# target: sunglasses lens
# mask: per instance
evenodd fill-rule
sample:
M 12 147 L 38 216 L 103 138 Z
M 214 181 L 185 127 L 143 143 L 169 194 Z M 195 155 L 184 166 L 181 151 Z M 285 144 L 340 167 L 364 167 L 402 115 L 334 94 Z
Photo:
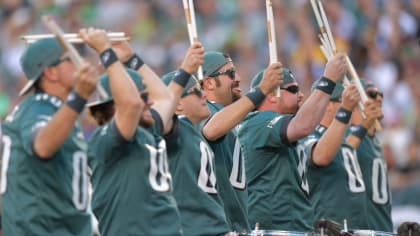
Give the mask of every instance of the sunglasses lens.
M 202 97 L 202 91 L 199 89 L 194 89 L 195 96 L 196 94 L 198 97 Z
M 226 72 L 229 77 L 233 80 L 235 79 L 235 70 L 230 70 Z
M 141 95 L 142 100 L 146 103 L 148 102 L 148 98 L 149 96 L 148 92 L 142 92 Z
M 367 94 L 370 98 L 375 99 L 376 99 L 378 95 L 383 98 L 383 93 L 381 92 L 379 92 L 371 90 L 366 92 L 368 93 Z
M 290 86 L 285 88 L 281 88 L 285 90 L 286 90 L 291 93 L 295 94 L 299 92 L 299 87 L 295 85 Z

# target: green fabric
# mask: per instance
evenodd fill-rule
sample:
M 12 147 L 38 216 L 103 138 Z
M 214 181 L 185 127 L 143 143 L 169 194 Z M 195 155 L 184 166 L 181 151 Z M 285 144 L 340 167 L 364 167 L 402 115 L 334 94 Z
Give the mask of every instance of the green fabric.
M 297 82 L 293 74 L 290 69 L 286 68 L 283 68 L 283 81 L 280 85 L 280 87 L 283 87 L 291 83 L 296 82 Z M 257 87 L 260 83 L 263 77 L 263 72 L 265 71 L 261 71 L 255 75 L 251 82 L 251 88 Z
M 239 232 L 249 231 L 250 227 L 248 222 L 247 199 L 248 194 L 247 192 L 245 170 L 244 164 L 245 165 L 236 131 L 234 128 L 224 136 L 214 141 L 208 141 L 214 153 L 216 167 L 217 189 L 224 205 L 224 208 L 227 220 L 231 230 Z M 222 105 L 214 102 L 207 101 L 207 104 L 211 113 L 213 114 L 224 108 Z
M 315 220 L 322 218 L 330 219 L 342 224 L 346 218 L 349 229 L 368 229 L 367 218 L 367 212 L 366 203 L 367 197 L 365 185 L 357 158 L 355 150 L 343 142 L 340 149 L 335 156 L 333 160 L 329 165 L 322 167 L 316 166 L 310 161 L 308 168 L 308 177 L 311 201 L 313 205 L 314 209 Z M 308 160 L 311 160 L 311 151 L 313 146 L 326 131 L 326 127 L 318 126 L 313 134 L 309 135 L 306 139 L 312 139 L 308 144 L 306 148 L 306 153 Z
M 230 58 L 226 58 L 223 53 L 213 51 L 209 51 L 204 54 L 204 62 L 202 65 L 204 79 L 208 77 L 215 72 L 221 67 L 231 61 L 231 59 Z
M 367 219 L 369 225 L 369 229 L 373 230 L 389 232 L 393 231 L 391 216 L 391 198 L 389 184 L 387 176 L 387 165 L 383 155 L 381 145 L 378 139 L 374 136 L 366 135 L 363 139 L 357 150 L 357 155 L 365 184 L 367 196 L 367 211 L 369 215 Z
M 167 138 L 169 167 L 171 173 L 173 177 L 174 190 L 174 194 L 180 213 L 183 231 L 185 236 L 223 235 L 229 231 L 224 211 L 222 202 L 216 188 L 216 182 L 214 156 L 213 152 L 198 130 L 186 117 L 180 116 L 173 135 Z
M 255 225 L 258 221 L 261 229 L 272 230 L 311 231 L 313 222 L 312 209 L 308 197 L 301 187 L 303 181 L 300 176 L 298 168 L 299 164 L 296 146 L 285 144 L 282 140 L 280 134 L 282 126 L 291 119 L 291 115 L 281 115 L 273 111 L 256 111 L 247 115 L 244 121 L 240 124 L 239 133 L 240 142 L 243 150 L 245 161 L 248 190 L 248 203 L 249 221 L 251 225 Z
M 87 211 L 88 201 L 88 184 L 86 151 L 87 147 L 81 128 L 78 124 L 72 129 L 70 134 L 58 151 L 49 160 L 42 160 L 35 155 L 32 148 L 32 141 L 37 130 L 46 125 L 63 103 L 57 98 L 46 94 L 35 94 L 24 99 L 5 120 L 2 127 L 3 131 L 4 150 L 10 150 L 10 157 L 3 155 L 3 166 L 9 158 L 8 164 L 6 189 L 2 197 L 3 210 L 2 219 L 3 235 L 92 235 L 90 216 Z M 74 186 L 73 180 L 77 180 L 78 186 Z M 5 144 L 9 141 L 9 145 Z
M 42 73 L 45 68 L 58 61 L 64 52 L 63 48 L 55 38 L 48 38 L 39 40 L 34 43 L 30 44 L 25 50 L 20 59 L 20 63 L 23 70 L 26 76 L 30 80 L 37 80 Z
M 99 221 L 99 229 L 102 235 L 181 235 L 181 225 L 175 200 L 172 194 L 171 176 L 168 169 L 165 141 L 141 127 L 137 128 L 135 135 L 130 142 L 124 140 L 117 129 L 114 120 L 106 125 L 99 127 L 94 133 L 89 143 L 88 158 L 93 172 L 92 179 L 93 190 L 92 209 Z

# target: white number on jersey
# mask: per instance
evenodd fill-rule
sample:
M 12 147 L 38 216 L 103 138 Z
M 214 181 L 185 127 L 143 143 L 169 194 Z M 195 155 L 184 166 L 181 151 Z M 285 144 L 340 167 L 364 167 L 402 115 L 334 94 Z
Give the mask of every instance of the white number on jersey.
M 365 190 L 365 186 L 362 175 L 360 167 L 358 162 L 357 157 L 354 151 L 347 147 L 342 147 L 342 153 L 344 162 L 344 166 L 346 170 L 348 177 L 348 182 L 350 191 L 356 193 L 364 192 Z
M 1 178 L 0 189 L 0 193 L 3 194 L 6 192 L 7 186 L 7 171 L 10 157 L 11 151 L 12 140 L 11 139 L 9 136 L 2 136 L 2 141 L 3 145 L 1 145 L 3 149 L 2 156 L 2 167 Z
M 245 167 L 244 160 L 241 150 L 240 142 L 239 142 L 238 138 L 236 138 L 233 156 L 232 171 L 231 169 L 230 181 L 233 187 L 237 188 L 238 189 L 245 189 L 246 183 Z
M 309 194 L 309 186 L 307 178 L 307 164 L 308 158 L 304 150 L 304 145 L 299 145 L 297 146 L 298 158 L 298 167 L 297 167 L 299 175 L 301 179 L 301 186 L 302 190 Z
M 372 183 L 372 201 L 378 204 L 386 204 L 388 201 L 387 177 L 387 168 L 386 164 L 384 160 L 379 158 L 375 158 L 373 162 L 372 169 L 372 175 L 371 179 Z
M 216 194 L 217 193 L 216 186 L 216 178 L 213 165 L 214 161 L 214 154 L 210 148 L 207 144 L 201 141 L 200 143 L 201 159 L 201 166 L 198 181 L 198 185 L 204 192 Z
M 87 163 L 87 159 L 86 154 L 82 151 L 76 151 L 73 156 L 73 177 L 72 181 L 73 195 L 73 202 L 76 208 L 77 209 L 83 211 L 87 209 L 88 201 L 88 184 Z
M 161 140 L 159 144 L 158 149 L 150 145 L 146 144 L 146 148 L 149 150 L 150 156 L 150 164 L 149 181 L 152 187 L 155 191 L 162 192 L 166 192 L 171 190 L 171 183 L 172 179 L 171 175 L 169 171 L 167 159 L 166 144 L 164 140 Z

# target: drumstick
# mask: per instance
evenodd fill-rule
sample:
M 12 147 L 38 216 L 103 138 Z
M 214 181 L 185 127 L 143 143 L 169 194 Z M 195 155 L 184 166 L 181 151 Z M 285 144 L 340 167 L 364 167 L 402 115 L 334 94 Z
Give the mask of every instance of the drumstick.
M 35 34 L 33 35 L 24 35 L 20 37 L 23 40 L 36 40 L 46 38 L 51 38 L 56 36 L 53 34 Z M 110 38 L 121 38 L 126 37 L 125 32 L 108 32 L 107 35 Z M 81 39 L 78 33 L 67 33 L 62 35 L 63 37 L 64 38 L 69 39 L 73 38 L 77 38 Z
M 272 8 L 272 4 L 271 0 L 266 0 L 267 23 L 268 40 L 269 48 L 270 64 L 276 63 L 278 62 L 277 51 L 276 38 L 274 22 L 274 17 Z M 280 86 L 278 86 L 276 90 L 276 97 L 280 97 L 281 96 L 280 91 Z

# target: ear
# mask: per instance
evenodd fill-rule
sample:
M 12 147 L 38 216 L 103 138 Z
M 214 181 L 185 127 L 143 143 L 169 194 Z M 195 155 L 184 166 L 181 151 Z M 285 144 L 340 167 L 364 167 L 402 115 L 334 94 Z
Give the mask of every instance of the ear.
M 276 103 L 278 98 L 275 96 L 274 95 L 272 91 L 271 93 L 270 93 L 266 95 L 266 100 L 268 97 L 268 101 L 271 103 Z
M 58 76 L 58 72 L 56 68 L 52 67 L 48 67 L 44 69 L 43 74 L 46 79 L 53 82 L 57 82 L 59 80 Z
M 215 86 L 215 81 L 212 79 L 208 77 L 204 79 L 202 83 L 202 89 L 206 91 L 210 91 L 214 90 Z
M 183 110 L 184 110 L 183 107 L 184 107 L 181 101 L 179 102 L 178 103 L 176 107 L 175 113 L 178 114 L 182 114 Z

